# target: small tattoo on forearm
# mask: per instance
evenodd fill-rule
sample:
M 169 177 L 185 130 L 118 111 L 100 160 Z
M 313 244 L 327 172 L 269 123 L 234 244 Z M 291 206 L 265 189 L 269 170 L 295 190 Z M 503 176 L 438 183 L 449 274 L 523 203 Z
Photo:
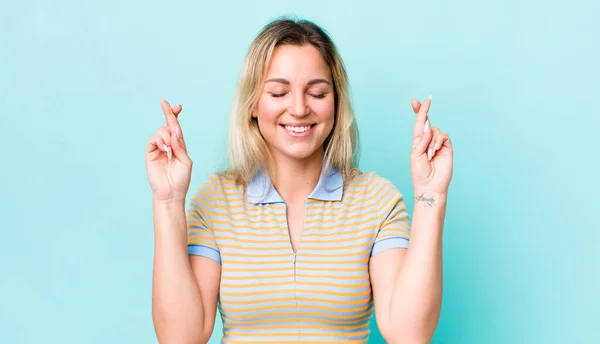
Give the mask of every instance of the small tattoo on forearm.
M 433 207 L 435 206 L 435 198 L 432 196 L 427 197 L 424 193 L 420 196 L 415 197 L 415 198 L 417 202 L 423 202 L 426 206 Z

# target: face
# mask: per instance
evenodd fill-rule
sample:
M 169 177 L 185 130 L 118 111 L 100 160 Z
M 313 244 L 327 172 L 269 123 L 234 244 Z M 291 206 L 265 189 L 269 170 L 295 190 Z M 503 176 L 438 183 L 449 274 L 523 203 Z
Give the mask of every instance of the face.
M 330 69 L 317 49 L 311 45 L 298 46 L 292 45 L 281 45 L 274 50 L 268 70 L 266 80 L 256 108 L 253 112 L 252 116 L 258 119 L 259 128 L 271 152 L 276 158 L 281 156 L 294 159 L 305 159 L 323 152 L 323 143 L 331 132 L 334 124 L 335 97 Z

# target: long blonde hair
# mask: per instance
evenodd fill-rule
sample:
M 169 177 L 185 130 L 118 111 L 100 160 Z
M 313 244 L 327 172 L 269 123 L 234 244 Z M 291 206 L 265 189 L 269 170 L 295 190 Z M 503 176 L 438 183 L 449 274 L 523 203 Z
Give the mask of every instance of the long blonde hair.
M 256 107 L 266 76 L 267 70 L 273 51 L 277 46 L 286 44 L 299 45 L 311 44 L 320 52 L 332 73 L 335 98 L 334 126 L 331 133 L 324 142 L 326 168 L 334 167 L 345 175 L 358 163 L 358 130 L 351 101 L 348 78 L 343 62 L 333 42 L 327 33 L 317 25 L 309 21 L 284 17 L 272 21 L 261 30 L 248 49 L 239 77 L 231 110 L 228 143 L 228 168 L 224 174 L 242 184 L 248 185 L 258 170 L 266 166 L 272 159 L 266 143 L 260 132 L 256 118 L 252 118 L 252 110 Z

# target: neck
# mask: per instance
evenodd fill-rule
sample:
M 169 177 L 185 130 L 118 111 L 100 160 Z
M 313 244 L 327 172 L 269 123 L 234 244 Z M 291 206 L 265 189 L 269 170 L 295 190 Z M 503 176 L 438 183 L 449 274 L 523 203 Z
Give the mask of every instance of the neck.
M 321 172 L 324 154 L 324 150 L 319 150 L 309 157 L 302 159 L 293 159 L 275 155 L 273 159 L 273 170 L 275 174 L 273 181 L 273 185 L 286 204 L 298 202 L 303 202 L 311 193 L 317 185 Z

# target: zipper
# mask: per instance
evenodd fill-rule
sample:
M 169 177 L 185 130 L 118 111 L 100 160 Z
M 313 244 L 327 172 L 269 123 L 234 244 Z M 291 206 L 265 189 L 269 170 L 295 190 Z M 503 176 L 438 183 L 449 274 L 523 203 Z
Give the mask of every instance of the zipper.
M 291 234 L 289 230 L 289 222 L 286 227 L 288 233 L 288 237 L 290 241 L 290 245 L 293 254 L 291 263 L 293 268 L 293 273 L 294 295 L 294 300 L 296 304 L 296 312 L 298 313 L 299 309 L 297 291 L 297 254 L 305 228 L 304 229 L 304 224 L 306 216 L 306 200 L 304 200 L 303 228 L 299 239 L 298 247 L 294 251 L 292 243 Z M 297 330 L 298 335 L 297 339 L 300 340 L 300 319 L 298 315 L 297 320 L 298 327 Z M 284 205 L 286 212 L 286 219 L 287 217 L 287 205 Z
M 298 313 L 299 309 L 298 310 L 297 290 L 296 277 L 297 273 L 296 262 L 297 250 L 293 252 L 293 258 L 292 263 L 293 267 L 294 285 L 294 297 L 296 305 L 296 313 Z M 297 331 L 298 329 L 298 335 L 297 339 L 300 340 L 300 326 L 299 317 L 298 315 L 297 322 L 298 326 Z

